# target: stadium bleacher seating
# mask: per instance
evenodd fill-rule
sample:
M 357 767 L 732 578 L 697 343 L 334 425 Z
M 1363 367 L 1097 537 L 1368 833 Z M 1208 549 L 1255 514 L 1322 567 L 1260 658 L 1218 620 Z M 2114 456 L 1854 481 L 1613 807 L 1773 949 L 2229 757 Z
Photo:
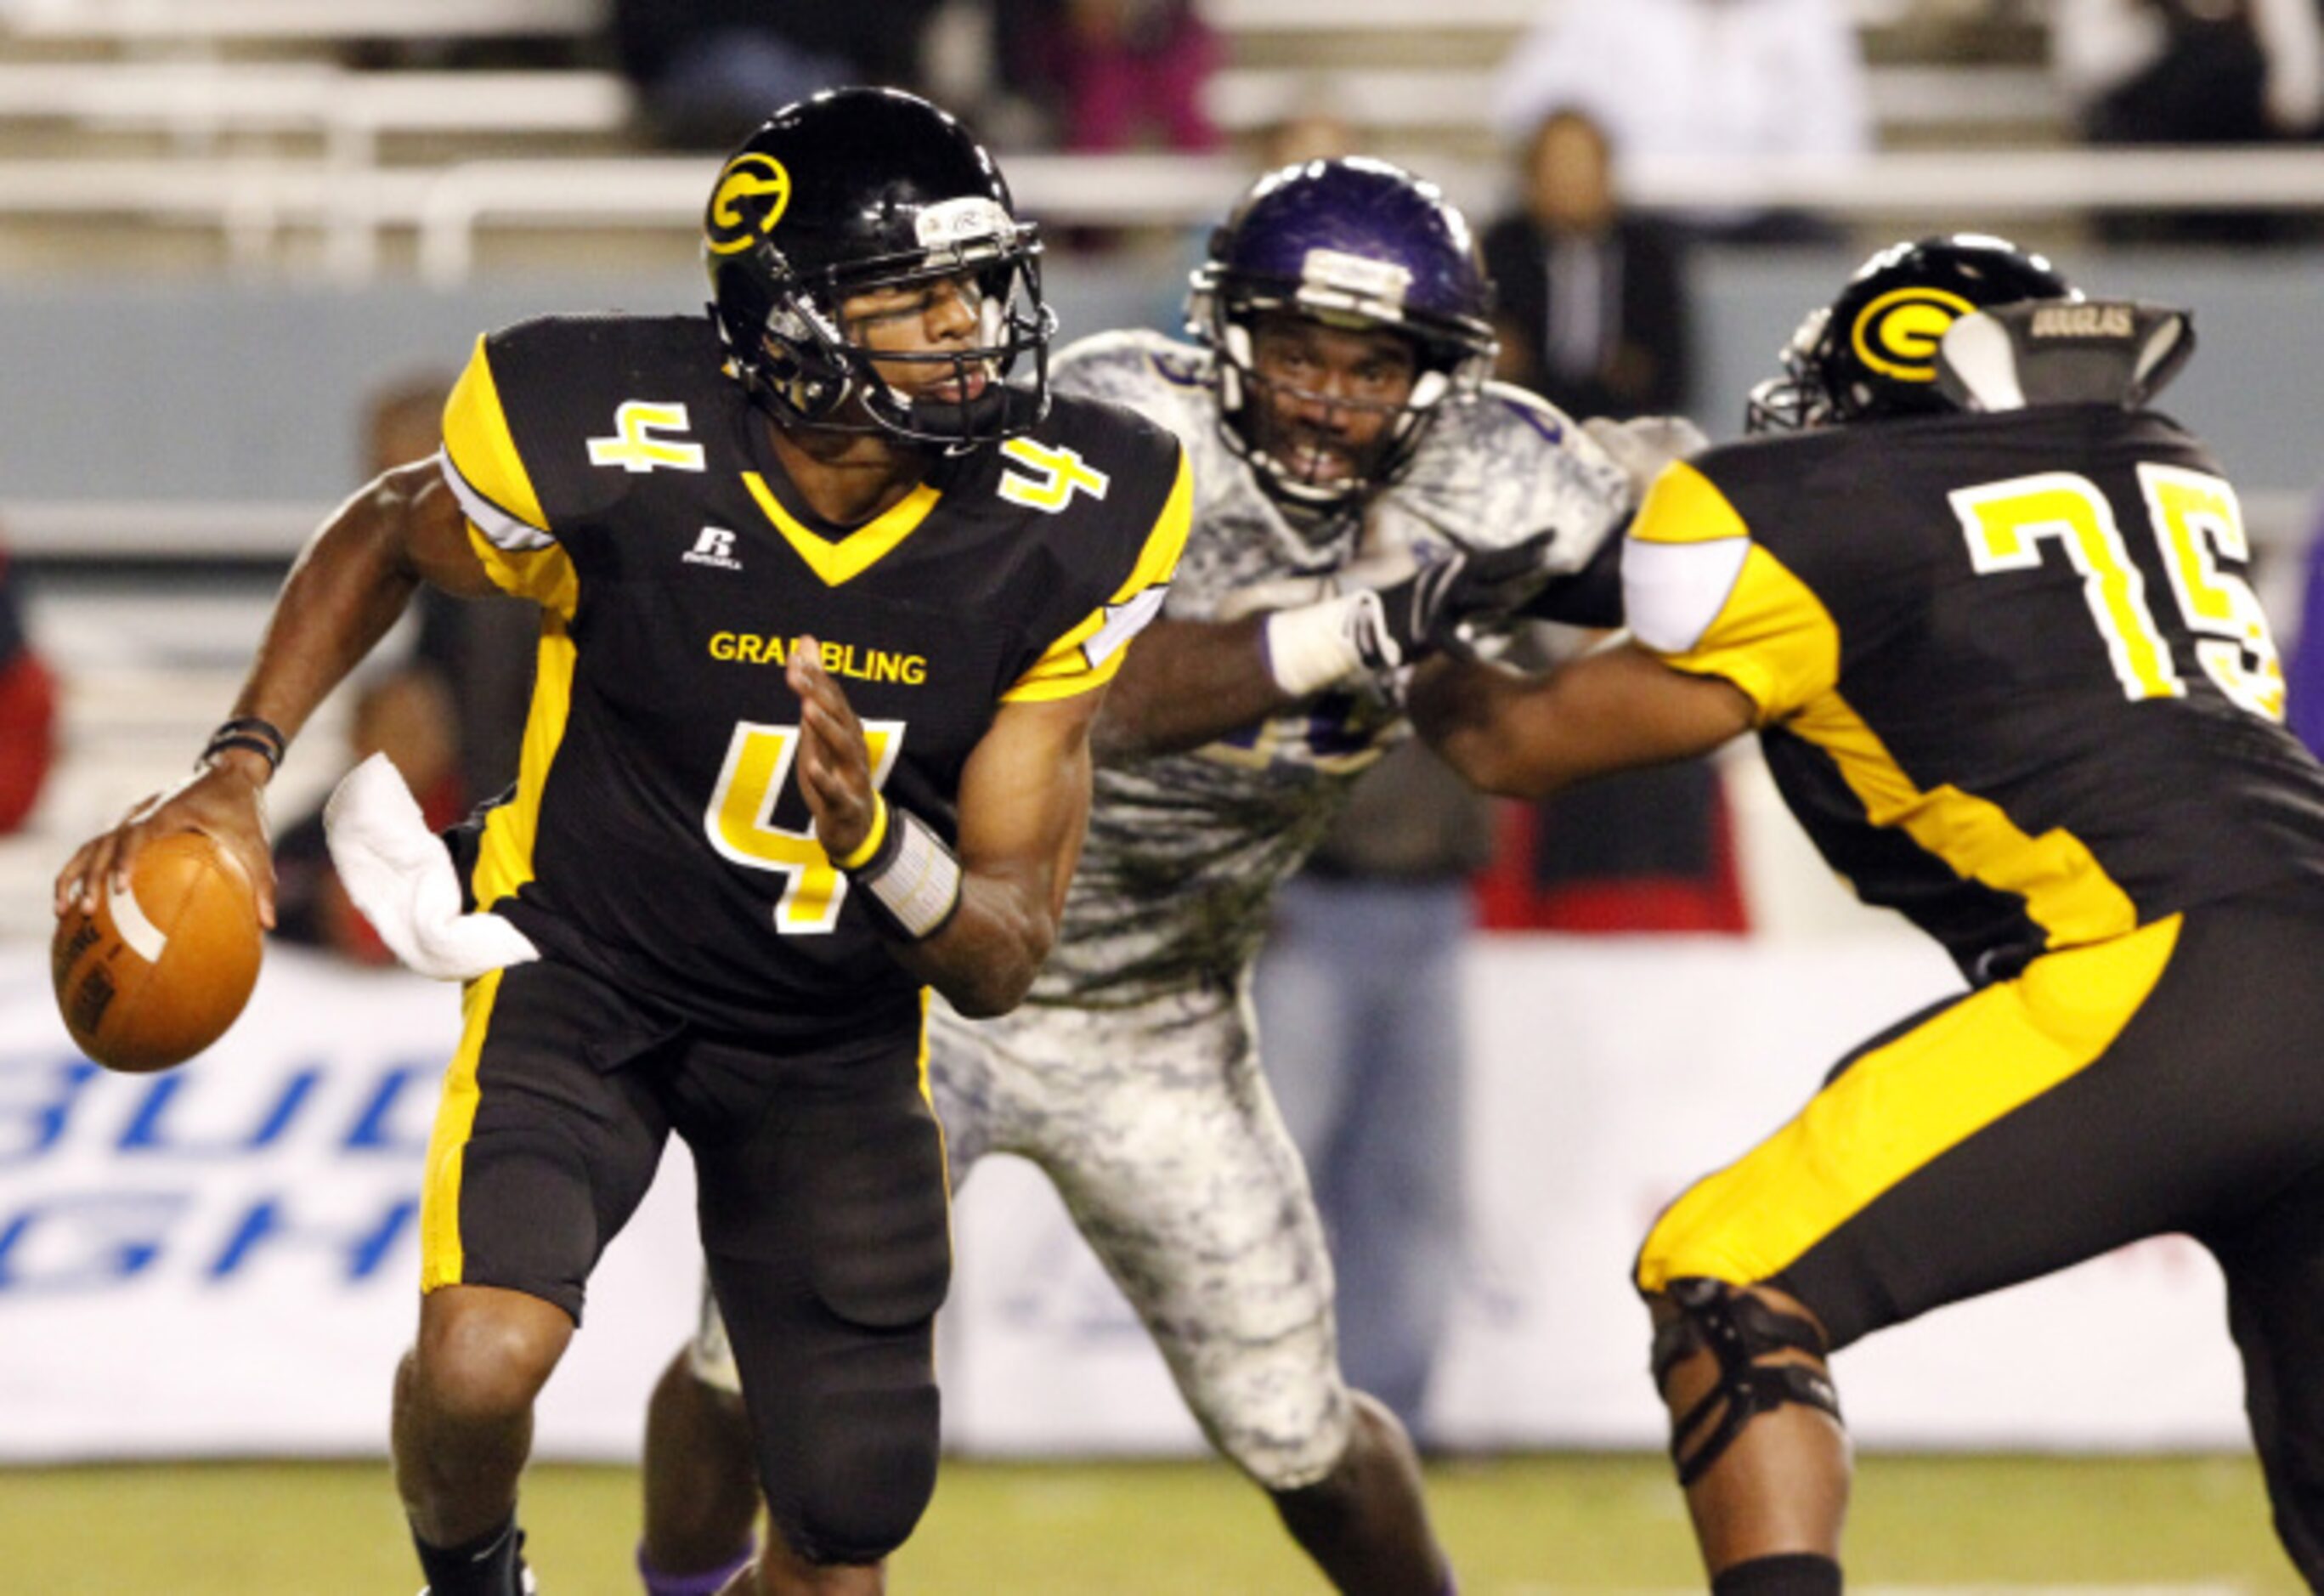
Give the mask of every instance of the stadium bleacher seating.
M 191 260 L 249 272 L 322 270 L 350 281 L 416 265 L 438 281 L 463 276 L 487 257 L 482 235 L 686 227 L 693 209 L 691 164 L 658 160 L 636 138 L 632 93 L 616 73 L 587 63 L 604 6 L 591 0 L 7 0 L 0 5 L 0 259 L 14 230 L 123 215 L 166 224 L 174 235 L 209 241 Z M 1779 202 L 1812 189 L 1827 210 L 1874 223 L 1958 202 L 1911 154 L 1978 148 L 2000 203 L 2086 208 L 2143 199 L 2223 204 L 2222 192 L 2289 203 L 2324 204 L 2324 173 L 2291 157 L 2231 171 L 2110 152 L 2104 170 L 2071 160 L 2066 117 L 2046 69 L 2039 6 L 1958 0 L 1854 0 L 1883 152 L 1849 174 L 1813 170 L 1640 166 L 1628 184 L 1639 204 L 1683 206 L 1706 191 Z M 1268 124 L 1319 95 L 1364 128 L 1379 152 L 1427 168 L 1473 205 L 1493 199 L 1505 168 L 1486 119 L 1492 69 L 1546 0 L 1471 0 L 1421 8 L 1395 0 L 1207 0 L 1229 60 L 1209 89 L 1214 116 L 1247 146 Z M 1234 156 L 1204 161 L 1137 155 L 1042 159 L 1011 152 L 1026 204 L 1065 225 L 1185 226 L 1213 211 L 1241 171 Z M 349 66 L 351 51 L 385 42 L 422 48 L 497 40 L 553 44 L 556 65 L 491 71 Z

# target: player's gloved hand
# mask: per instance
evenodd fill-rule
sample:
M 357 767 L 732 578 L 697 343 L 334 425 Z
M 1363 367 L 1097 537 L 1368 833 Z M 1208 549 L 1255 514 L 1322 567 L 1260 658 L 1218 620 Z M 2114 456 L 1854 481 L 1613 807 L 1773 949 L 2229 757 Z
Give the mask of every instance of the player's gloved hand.
M 449 852 L 429 828 L 399 771 L 383 754 L 373 754 L 342 780 L 325 807 L 327 847 L 348 897 L 403 964 L 419 973 L 438 979 L 467 981 L 494 969 L 538 959 L 538 948 L 515 925 L 490 912 L 463 913 L 460 887 Z
M 1377 623 L 1360 627 L 1354 641 L 1364 666 L 1375 675 L 1414 664 L 1434 651 L 1471 652 L 1477 628 L 1507 617 L 1522 608 L 1552 577 L 1551 550 L 1555 541 L 1554 530 L 1545 530 L 1509 547 L 1480 550 L 1453 549 L 1426 561 L 1401 580 L 1372 591 L 1378 601 Z
M 1356 690 L 1360 699 L 1392 715 L 1403 715 L 1406 711 L 1412 683 L 1420 666 L 1414 664 L 1406 664 L 1354 678 Z
M 1552 577 L 1554 531 L 1544 531 L 1506 549 L 1446 552 L 1419 566 L 1399 565 L 1389 574 L 1376 567 L 1364 573 L 1370 585 L 1348 586 L 1355 568 L 1340 572 L 1337 595 L 1275 611 L 1268 616 L 1261 641 L 1270 673 L 1286 695 L 1301 698 L 1357 673 L 1379 680 L 1441 650 L 1469 653 L 1478 629 L 1518 611 Z

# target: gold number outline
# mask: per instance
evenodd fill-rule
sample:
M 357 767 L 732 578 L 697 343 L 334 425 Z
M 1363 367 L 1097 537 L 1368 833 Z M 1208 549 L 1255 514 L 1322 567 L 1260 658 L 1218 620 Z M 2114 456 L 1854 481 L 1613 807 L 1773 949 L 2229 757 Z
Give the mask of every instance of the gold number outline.
M 718 779 L 704 812 L 705 833 L 721 856 L 747 868 L 776 872 L 788 878 L 770 918 L 779 935 L 821 935 L 835 929 L 848 884 L 813 833 L 772 825 L 772 815 L 788 782 L 800 733 L 798 724 L 737 722 Z M 907 723 L 898 720 L 866 720 L 862 724 L 870 754 L 872 787 L 882 789 L 900 753 Z
M 1973 568 L 1980 575 L 2037 568 L 2043 561 L 2040 540 L 2054 537 L 2083 579 L 2085 601 L 2127 700 L 2183 697 L 2186 691 L 2167 642 L 2146 602 L 2144 577 L 2131 560 L 2109 502 L 2088 477 L 2053 471 L 1955 490 L 1948 496 L 1968 542 Z
M 2285 717 L 2285 684 L 2279 654 L 2263 605 L 2246 580 L 2221 564 L 2222 558 L 2247 567 L 2253 557 L 2238 500 L 2231 484 L 2213 475 L 2153 462 L 2141 462 L 2135 469 L 2181 614 L 2196 639 L 2197 660 L 2223 694 L 2245 710 L 2280 724 Z

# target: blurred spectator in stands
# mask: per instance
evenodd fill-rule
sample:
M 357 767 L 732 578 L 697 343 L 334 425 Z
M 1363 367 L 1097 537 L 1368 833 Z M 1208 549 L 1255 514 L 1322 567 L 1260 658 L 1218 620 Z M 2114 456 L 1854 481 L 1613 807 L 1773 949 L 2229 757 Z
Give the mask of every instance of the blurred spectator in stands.
M 1680 233 L 1672 225 L 1618 208 L 1607 134 L 1587 113 L 1567 108 L 1551 112 L 1533 134 L 1524 168 L 1520 207 L 1487 227 L 1481 248 L 1496 288 L 1501 350 L 1497 375 L 1540 393 L 1576 418 L 1675 412 L 1684 404 L 1690 377 L 1688 318 Z
M 918 78 L 920 37 L 939 0 L 816 0 L 812 5 L 775 0 L 614 0 L 613 37 L 623 70 L 640 88 L 651 131 L 661 143 L 676 148 L 727 150 L 777 107 L 820 90 L 852 83 L 914 88 Z
M 1053 109 L 1060 143 L 1076 151 L 1111 151 L 1151 143 L 1179 151 L 1209 150 L 1219 139 L 1203 103 L 1204 88 L 1217 63 L 1219 44 L 1192 0 L 994 0 L 1002 78 L 1023 95 Z
M 1341 107 L 1340 98 L 1326 78 L 1309 83 L 1296 97 L 1290 110 L 1262 131 L 1259 151 L 1259 170 L 1263 171 L 1305 161 L 1341 159 L 1362 152 L 1363 138 Z
M 1351 1384 L 1380 1398 L 1425 1446 L 1424 1403 L 1465 1259 L 1464 1052 L 1461 955 L 1475 919 L 1469 878 L 1491 857 L 1494 808 L 1414 739 L 1396 747 L 1360 784 L 1302 873 L 1280 889 L 1255 982 L 1268 1084 L 1307 1170 L 1334 1261 L 1341 1363 Z
M 2076 106 L 2086 138 L 2098 145 L 2234 145 L 2313 136 L 2324 105 L 2324 21 L 2316 0 L 2058 0 L 2051 23 L 2053 70 Z M 2100 234 L 2111 242 L 2273 242 L 2306 236 L 2307 225 L 2260 211 L 2200 209 L 2184 211 L 2108 212 L 2100 218 Z
M 465 807 L 456 765 L 456 713 L 449 692 L 433 670 L 415 666 L 379 677 L 359 689 L 348 726 L 348 769 L 375 752 L 385 753 L 403 775 L 430 826 L 441 829 L 459 820 Z M 393 965 L 395 957 L 350 903 L 329 859 L 320 806 L 279 835 L 274 850 L 278 874 L 276 939 L 331 952 L 360 964 Z
M 1360 152 L 1359 131 L 1339 112 L 1337 98 L 1325 79 L 1307 84 L 1295 98 L 1292 110 L 1260 132 L 1257 174 L 1309 161 L 1333 160 Z M 1175 337 L 1185 330 L 1186 285 L 1192 273 L 1207 258 L 1213 227 L 1208 224 L 1183 228 L 1177 237 L 1178 262 L 1176 270 L 1160 274 L 1162 290 L 1143 318 L 1143 324 Z
M 514 780 L 538 643 L 539 606 L 518 599 L 456 600 L 424 584 L 413 603 L 420 627 L 413 660 L 432 669 L 450 691 L 456 734 L 459 802 L 471 805 L 498 794 Z M 430 370 L 400 379 L 377 389 L 366 410 L 362 468 L 366 477 L 434 454 L 439 446 L 442 411 L 451 386 L 451 374 Z
M 21 586 L 15 579 L 5 548 L 0 548 L 0 835 L 14 831 L 26 821 L 35 806 L 55 757 L 56 688 L 51 673 L 31 644 L 24 622 Z
M 1495 119 L 1511 143 L 1530 137 L 1553 110 L 1576 108 L 1594 118 L 1623 161 L 1674 157 L 1852 157 L 1867 152 L 1872 143 L 1859 42 L 1841 0 L 1600 0 L 1550 5 L 1504 65 L 1496 94 Z M 1707 234 L 1748 241 L 1825 239 L 1836 230 L 1802 213 L 1720 208 L 1688 212 L 1687 222 Z

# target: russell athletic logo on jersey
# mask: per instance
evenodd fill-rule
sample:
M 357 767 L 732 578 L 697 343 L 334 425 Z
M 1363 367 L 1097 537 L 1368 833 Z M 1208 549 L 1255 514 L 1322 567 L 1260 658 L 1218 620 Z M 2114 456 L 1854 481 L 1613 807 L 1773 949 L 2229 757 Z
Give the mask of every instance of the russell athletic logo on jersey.
M 694 547 L 680 557 L 684 563 L 703 565 L 738 572 L 743 568 L 742 562 L 733 555 L 738 534 L 730 530 L 711 525 L 701 528 Z

